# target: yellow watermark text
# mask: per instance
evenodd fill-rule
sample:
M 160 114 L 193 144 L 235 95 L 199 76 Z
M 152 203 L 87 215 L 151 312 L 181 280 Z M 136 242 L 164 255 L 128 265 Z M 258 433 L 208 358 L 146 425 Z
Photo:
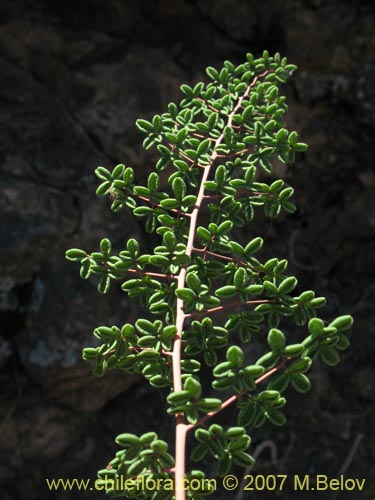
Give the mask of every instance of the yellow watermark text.
M 194 491 L 233 491 L 237 490 L 248 491 L 286 491 L 290 492 L 313 491 L 325 491 L 360 492 L 364 490 L 366 483 L 366 478 L 353 478 L 342 475 L 334 478 L 324 474 L 296 474 L 292 475 L 282 474 L 248 474 L 241 477 L 229 474 L 221 478 L 185 478 L 178 489 Z M 175 491 L 175 478 L 154 478 L 147 475 L 140 475 L 134 478 L 115 477 L 107 476 L 96 480 L 79 478 L 67 479 L 45 479 L 49 491 L 63 490 L 68 491 L 127 491 L 131 492 L 142 491 Z

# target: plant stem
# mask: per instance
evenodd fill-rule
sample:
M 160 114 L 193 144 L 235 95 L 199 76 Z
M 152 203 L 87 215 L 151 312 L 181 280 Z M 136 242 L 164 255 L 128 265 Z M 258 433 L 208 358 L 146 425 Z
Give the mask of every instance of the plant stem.
M 151 272 L 146 272 L 135 269 L 127 269 L 126 272 L 133 273 L 140 275 L 155 277 L 163 279 L 169 279 L 167 278 L 174 279 L 175 279 L 175 276 L 171 274 L 166 274 Z
M 153 202 L 149 197 L 141 196 L 137 196 L 137 198 L 141 200 L 149 203 L 152 207 L 153 208 L 155 207 L 165 209 L 161 204 Z M 181 210 L 177 209 L 171 209 L 170 207 L 169 212 L 176 213 L 179 217 L 180 215 L 189 217 L 190 215 L 189 213 L 181 212 Z
M 183 414 L 176 414 L 176 421 L 175 448 L 175 500 L 185 500 L 184 480 L 185 476 L 185 458 L 186 436 L 188 426 L 185 421 Z M 208 178 L 211 168 L 219 154 L 215 150 L 222 142 L 224 138 L 224 131 L 216 140 L 214 146 L 209 165 L 204 166 L 203 173 L 197 198 L 196 204 L 191 214 L 186 253 L 190 256 L 192 254 L 199 211 L 204 198 L 205 189 L 204 185 Z M 182 337 L 185 315 L 183 308 L 184 303 L 183 299 L 177 298 L 176 326 L 177 330 L 176 336 L 174 340 L 172 362 L 173 360 L 173 387 L 175 392 L 182 390 L 181 369 L 181 357 Z M 233 117 L 241 106 L 243 99 L 247 97 L 260 76 L 265 76 L 267 70 L 263 74 L 256 76 L 246 89 L 244 93 L 233 110 L 228 116 L 227 126 L 231 126 Z M 178 288 L 185 288 L 186 268 L 181 268 L 178 278 Z
M 176 500 L 185 500 L 184 480 L 185 474 L 185 454 L 187 426 L 183 415 L 178 413 L 176 417 L 175 470 L 175 494 Z M 183 310 L 184 299 L 177 298 L 177 308 L 176 323 L 177 331 L 173 349 L 173 383 L 175 392 L 182 390 L 181 371 L 181 354 L 182 334 L 185 317 Z M 191 215 L 188 240 L 186 253 L 190 256 L 192 252 L 199 210 L 203 199 L 204 191 L 204 183 L 208 177 L 211 165 L 216 157 L 214 152 L 212 156 L 212 161 L 210 165 L 205 167 L 197 200 L 196 205 Z M 182 268 L 178 276 L 178 288 L 185 288 L 186 268 Z
M 228 308 L 249 304 L 259 304 L 270 303 L 274 303 L 276 302 L 272 299 L 262 299 L 258 300 L 252 300 L 244 302 L 237 302 L 219 306 L 209 309 L 201 311 L 197 311 L 185 315 L 185 318 L 202 315 L 214 313 Z

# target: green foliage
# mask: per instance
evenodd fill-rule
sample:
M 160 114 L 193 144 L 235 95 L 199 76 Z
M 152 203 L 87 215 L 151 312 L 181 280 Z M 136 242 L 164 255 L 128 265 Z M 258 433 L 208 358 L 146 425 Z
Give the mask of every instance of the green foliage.
M 251 441 L 250 437 L 246 434 L 244 427 L 229 427 L 226 431 L 220 425 L 214 424 L 207 429 L 199 428 L 195 431 L 195 438 L 198 443 L 192 450 L 190 458 L 194 461 L 200 461 L 208 454 L 212 455 L 217 461 L 217 465 L 216 474 L 220 477 L 225 476 L 231 469 L 233 463 L 242 467 L 246 467 L 254 463 L 254 460 L 246 451 L 249 447 Z
M 222 69 L 207 68 L 209 82 L 180 86 L 184 97 L 179 104 L 170 103 L 165 113 L 137 121 L 137 128 L 145 134 L 144 149 L 155 148 L 160 157 L 144 185 L 137 185 L 133 168 L 120 164 L 110 170 L 101 166 L 95 171 L 100 181 L 97 196 L 109 196 L 114 213 L 123 209 L 144 221 L 145 231 L 159 235 L 160 243 L 146 254 L 136 239 L 129 239 L 125 249 L 115 252 L 107 237 L 101 241 L 98 250 L 90 253 L 76 248 L 66 251 L 67 259 L 80 263 L 80 275 L 84 279 L 97 274 L 99 293 L 107 293 L 113 281 L 120 281 L 122 290 L 130 297 L 135 297 L 145 310 L 144 317 L 123 326 L 100 326 L 93 331 L 100 345 L 83 349 L 83 358 L 92 364 L 94 373 L 99 376 L 112 368 L 143 375 L 153 387 L 167 388 L 167 413 L 184 425 L 184 433 L 194 429 L 196 443 L 191 452 L 191 460 L 199 462 L 207 455 L 217 461 L 217 476 L 225 476 L 233 465 L 247 467 L 254 461 L 247 451 L 251 441 L 245 430 L 259 427 L 267 421 L 282 426 L 287 419 L 281 409 L 287 403 L 283 393 L 292 390 L 305 394 L 310 388 L 309 372 L 314 360 L 318 359 L 330 366 L 339 363 L 339 352 L 349 347 L 347 331 L 353 325 L 351 316 L 340 316 L 329 323 L 317 317 L 317 310 L 326 304 L 324 298 L 298 288 L 297 278 L 287 273 L 287 260 L 274 257 L 264 261 L 261 257 L 263 238 L 255 237 L 245 245 L 236 240 L 238 229 L 251 222 L 258 210 L 268 219 L 294 212 L 293 189 L 282 179 L 275 179 L 274 162 L 294 163 L 296 153 L 306 151 L 307 145 L 299 141 L 297 131 L 288 131 L 283 119 L 287 106 L 279 88 L 296 68 L 278 54 L 272 57 L 265 51 L 258 60 L 248 53 L 246 62 L 236 67 L 226 60 Z M 139 437 L 128 433 L 118 435 L 116 442 L 122 448 L 99 476 L 132 480 L 139 475 L 152 479 L 171 479 L 180 468 L 168 451 L 168 445 L 151 431 Z M 126 489 L 121 491 L 108 487 L 107 494 L 130 498 L 171 499 L 171 492 Z M 237 427 L 205 426 L 205 422 L 231 404 L 237 411 Z M 264 343 L 264 353 L 249 364 L 244 346 L 255 337 Z M 202 487 L 200 491 L 187 488 L 185 497 L 198 499 L 214 492 L 212 487 Z M 201 372 L 203 362 L 212 371 L 211 390 L 202 385 Z M 204 471 L 183 471 L 186 478 L 204 478 Z

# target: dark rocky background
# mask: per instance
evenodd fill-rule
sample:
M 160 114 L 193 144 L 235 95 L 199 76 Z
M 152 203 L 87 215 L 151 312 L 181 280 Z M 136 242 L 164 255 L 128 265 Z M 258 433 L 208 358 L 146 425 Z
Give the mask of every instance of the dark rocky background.
M 299 277 L 301 289 L 314 289 L 329 299 L 325 317 L 348 313 L 355 317 L 351 348 L 343 354 L 343 362 L 337 368 L 315 367 L 313 391 L 306 397 L 291 395 L 287 410 L 288 424 L 280 429 L 269 427 L 253 432 L 253 452 L 260 455 L 254 473 L 322 474 L 366 477 L 369 484 L 373 462 L 371 415 L 374 377 L 373 282 L 374 220 L 372 158 L 374 136 L 371 115 L 373 84 L 373 41 L 374 19 L 371 2 L 348 0 L 253 1 L 249 0 L 64 0 L 2 0 L 0 7 L 0 214 L 0 378 L 0 493 L 3 500 L 98 498 L 98 492 L 47 492 L 45 477 L 92 477 L 115 454 L 114 436 L 125 431 L 143 432 L 156 428 L 167 437 L 172 424 L 163 416 L 163 396 L 143 382 L 114 373 L 99 380 L 91 376 L 89 368 L 81 359 L 81 348 L 91 343 L 91 329 L 100 324 L 117 324 L 137 318 L 136 306 L 115 289 L 107 296 L 98 296 L 94 283 L 80 281 L 76 267 L 65 262 L 64 251 L 73 245 L 93 250 L 103 236 L 110 236 L 120 246 L 133 234 L 147 243 L 147 234 L 124 213 L 112 215 L 105 200 L 95 198 L 94 167 L 124 162 L 139 168 L 140 176 L 152 168 L 154 157 L 141 149 L 141 137 L 134 127 L 134 119 L 162 112 L 170 101 L 179 100 L 179 84 L 200 81 L 208 64 L 219 67 L 225 58 L 240 64 L 246 52 L 279 51 L 300 68 L 286 88 L 290 107 L 288 122 L 311 147 L 295 166 L 280 173 L 296 188 L 297 214 L 262 228 L 270 254 L 289 258 L 291 271 Z M 368 484 L 367 493 L 315 493 L 319 498 L 336 499 L 374 498 L 375 490 Z M 308 494 L 288 492 L 288 498 L 310 498 Z M 251 228 L 243 236 L 246 240 L 259 231 Z M 273 492 L 269 497 L 286 498 L 286 493 Z M 235 498 L 233 492 L 221 498 Z M 258 491 L 259 498 L 269 498 Z

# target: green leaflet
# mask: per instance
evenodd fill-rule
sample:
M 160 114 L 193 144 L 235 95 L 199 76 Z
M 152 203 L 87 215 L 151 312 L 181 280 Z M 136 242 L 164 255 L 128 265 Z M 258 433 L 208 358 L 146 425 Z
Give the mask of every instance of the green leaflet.
M 269 345 L 272 350 L 277 352 L 280 351 L 284 348 L 285 344 L 285 337 L 283 333 L 279 330 L 275 328 L 270 330 L 267 339 L 267 341 Z
M 230 366 L 240 367 L 242 366 L 244 359 L 244 355 L 242 349 L 237 346 L 231 346 L 227 351 L 227 355 L 226 355 L 228 362 L 232 365 Z

